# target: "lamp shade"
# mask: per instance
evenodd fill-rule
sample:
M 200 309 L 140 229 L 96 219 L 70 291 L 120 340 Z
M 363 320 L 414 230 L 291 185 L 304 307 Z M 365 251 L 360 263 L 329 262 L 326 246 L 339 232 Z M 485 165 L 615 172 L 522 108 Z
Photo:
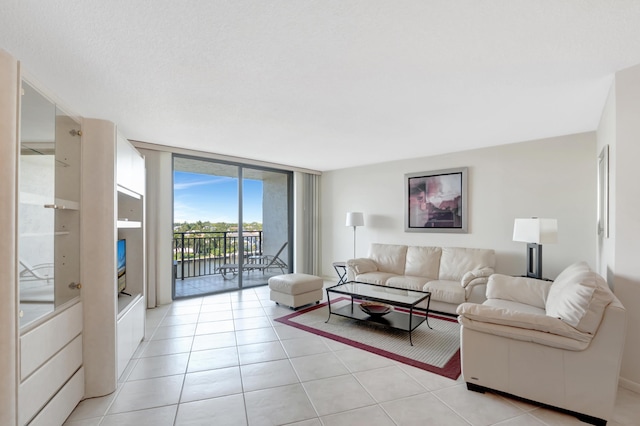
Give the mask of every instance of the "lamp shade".
M 352 226 L 354 227 L 359 226 L 363 226 L 364 224 L 363 213 L 361 212 L 347 212 L 346 217 L 346 226 Z
M 541 218 L 516 218 L 514 224 L 513 241 L 542 244 L 552 244 L 557 243 L 557 219 Z

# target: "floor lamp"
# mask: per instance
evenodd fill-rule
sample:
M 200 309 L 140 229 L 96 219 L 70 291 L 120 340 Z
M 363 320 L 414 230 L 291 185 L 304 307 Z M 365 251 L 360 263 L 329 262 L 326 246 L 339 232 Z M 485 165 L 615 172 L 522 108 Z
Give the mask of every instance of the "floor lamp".
M 542 244 L 553 244 L 557 242 L 557 219 L 533 218 L 515 219 L 513 237 L 513 241 L 527 242 L 527 277 L 543 279 L 542 272 Z
M 347 212 L 346 217 L 346 226 L 350 226 L 353 227 L 353 235 L 354 245 L 353 258 L 356 258 L 356 227 L 364 225 L 363 212 Z

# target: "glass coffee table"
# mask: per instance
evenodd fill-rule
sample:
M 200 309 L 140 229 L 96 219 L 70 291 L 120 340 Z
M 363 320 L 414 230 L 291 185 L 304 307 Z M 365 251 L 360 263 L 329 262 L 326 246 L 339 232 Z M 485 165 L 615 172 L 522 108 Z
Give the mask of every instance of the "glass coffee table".
M 372 322 L 408 332 L 411 346 L 413 346 L 411 334 L 424 321 L 431 330 L 431 327 L 428 322 L 428 315 L 431 293 L 380 285 L 351 281 L 326 288 L 328 302 L 329 316 L 326 322 L 330 320 L 332 314 L 363 321 Z M 351 298 L 351 304 L 332 310 L 330 293 L 346 295 Z M 426 301 L 426 309 L 415 307 L 420 303 Z M 372 304 L 368 307 L 377 309 L 362 309 L 369 304 L 365 302 L 377 302 L 377 304 Z M 399 311 L 394 308 L 404 308 L 405 312 Z M 424 314 L 422 315 L 415 315 L 414 310 Z

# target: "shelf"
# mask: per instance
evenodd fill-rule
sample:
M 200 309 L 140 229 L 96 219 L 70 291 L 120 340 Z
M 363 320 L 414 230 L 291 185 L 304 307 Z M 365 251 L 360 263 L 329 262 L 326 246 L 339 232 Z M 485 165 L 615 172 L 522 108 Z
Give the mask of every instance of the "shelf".
M 133 306 L 136 301 L 143 296 L 139 293 L 131 293 L 131 296 L 120 294 L 119 292 L 117 301 L 118 305 L 118 312 L 117 317 L 118 319 L 124 315 Z
M 56 232 L 50 233 L 52 232 L 46 233 L 23 233 L 18 236 L 20 237 L 37 237 L 39 238 L 51 236 L 65 236 L 70 234 L 70 232 L 66 231 L 58 231 L 60 232 Z
M 141 195 L 137 193 L 119 185 L 117 185 L 117 190 L 119 193 L 127 195 L 136 199 L 141 199 Z
M 371 322 L 381 324 L 389 327 L 408 332 L 413 330 L 426 321 L 426 316 L 406 313 L 395 311 L 390 312 L 383 316 L 371 316 L 362 311 L 355 303 L 353 308 L 351 305 L 347 305 L 331 310 L 331 314 L 345 317 L 357 320 Z
M 58 203 L 57 199 L 55 204 L 45 204 L 44 207 L 45 208 L 57 210 L 61 210 L 78 211 L 79 207 L 78 203 L 72 202 L 68 202 Z
M 60 198 L 55 198 L 55 200 L 51 200 L 51 198 L 38 194 L 21 191 L 20 194 L 20 204 L 28 205 L 43 206 L 41 207 L 62 210 L 70 210 L 75 211 L 80 210 L 80 206 L 79 202 Z
M 141 222 L 139 221 L 132 221 L 125 219 L 118 219 L 117 222 L 117 226 L 119 229 L 126 228 L 141 228 Z

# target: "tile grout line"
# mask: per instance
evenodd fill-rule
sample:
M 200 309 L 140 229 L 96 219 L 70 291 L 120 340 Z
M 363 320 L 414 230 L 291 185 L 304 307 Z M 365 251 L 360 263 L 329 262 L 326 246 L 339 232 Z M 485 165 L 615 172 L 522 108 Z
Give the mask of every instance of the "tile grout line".
M 182 382 L 176 405 L 176 410 L 174 415 L 173 424 L 175 426 L 177 421 L 180 410 L 181 402 L 187 375 L 188 373 L 188 368 L 193 350 L 193 347 L 195 339 L 195 334 L 197 330 L 197 326 L 199 323 L 200 316 L 202 311 L 203 298 L 200 301 L 198 312 L 198 317 L 192 338 L 190 348 L 188 355 L 184 373 L 182 375 Z

